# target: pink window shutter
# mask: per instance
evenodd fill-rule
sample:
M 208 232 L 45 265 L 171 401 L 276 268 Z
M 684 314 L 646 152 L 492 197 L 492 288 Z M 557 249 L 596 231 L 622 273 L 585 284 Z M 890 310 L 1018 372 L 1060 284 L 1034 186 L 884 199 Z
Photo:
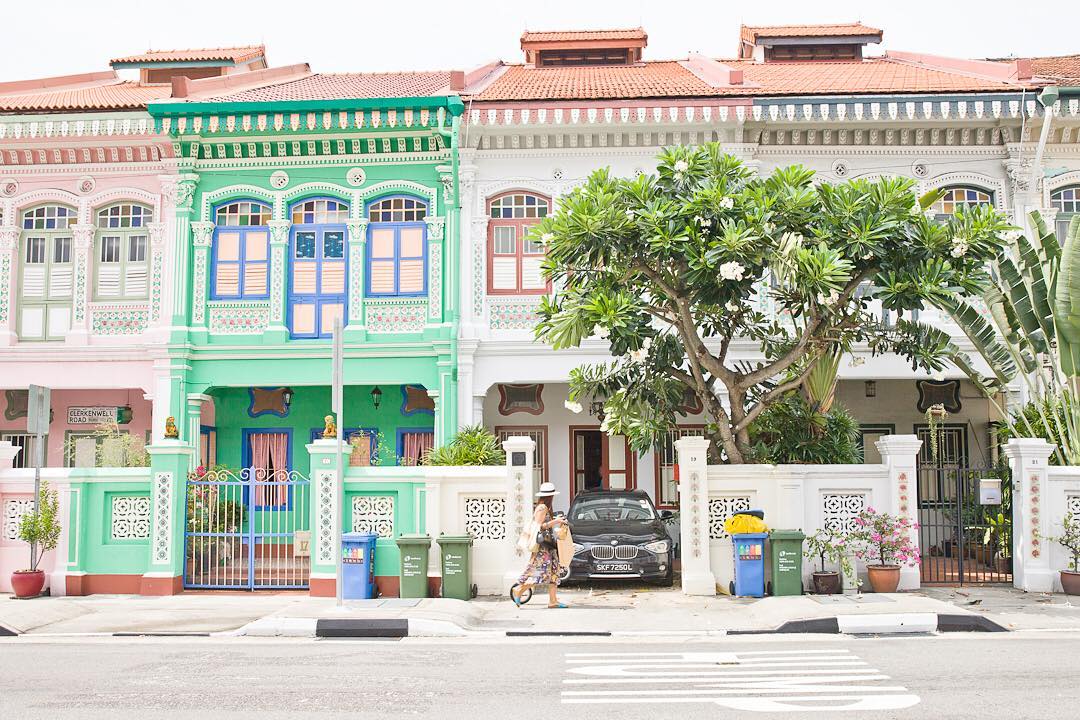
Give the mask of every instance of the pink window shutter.
M 404 434 L 404 464 L 409 465 L 418 465 L 429 449 L 433 448 L 433 432 L 417 431 L 419 432 L 408 432 Z
M 274 504 L 284 506 L 288 501 L 288 487 L 287 483 L 288 477 L 288 446 L 289 436 L 285 433 L 276 433 L 269 436 L 271 440 L 270 445 L 270 454 L 275 472 L 270 479 L 277 483 L 273 487 Z
M 250 436 L 251 448 L 251 462 L 252 472 L 250 481 L 254 488 L 255 506 L 262 506 L 266 505 L 265 481 L 268 475 L 271 462 L 271 436 L 265 433 L 256 433 Z

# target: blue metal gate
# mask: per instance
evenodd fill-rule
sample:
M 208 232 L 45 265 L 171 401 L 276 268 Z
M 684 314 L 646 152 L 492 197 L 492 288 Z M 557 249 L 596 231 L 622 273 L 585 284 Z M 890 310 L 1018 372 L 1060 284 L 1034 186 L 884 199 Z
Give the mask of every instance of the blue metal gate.
M 310 496 L 308 479 L 296 471 L 271 471 L 245 467 L 239 474 L 226 470 L 212 470 L 200 475 L 190 473 L 186 491 L 184 588 L 221 589 L 303 589 L 308 587 L 310 572 Z

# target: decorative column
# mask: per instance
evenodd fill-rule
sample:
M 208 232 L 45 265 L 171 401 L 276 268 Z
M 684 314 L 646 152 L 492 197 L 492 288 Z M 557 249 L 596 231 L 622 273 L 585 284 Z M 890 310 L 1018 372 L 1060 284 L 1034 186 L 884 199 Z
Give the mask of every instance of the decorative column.
M 693 595 L 712 596 L 716 595 L 716 580 L 711 568 L 708 507 L 707 451 L 711 442 L 701 436 L 687 436 L 675 441 L 679 479 L 678 485 L 680 508 L 680 537 L 682 572 L 682 587 L 684 594 Z
M 14 226 L 1 226 L 0 231 L 0 347 L 14 344 L 16 337 L 16 286 L 15 278 L 17 265 L 16 259 L 20 230 Z
M 195 215 L 193 203 L 198 183 L 198 175 L 191 172 L 180 174 L 174 186 L 163 184 L 163 193 L 175 196 L 175 248 L 172 278 L 173 288 L 172 315 L 171 327 L 177 330 L 188 327 L 189 309 L 188 301 L 190 232 L 192 220 Z M 198 293 L 205 293 L 205 278 L 203 284 L 197 287 Z M 204 302 L 196 305 L 202 307 Z
M 161 324 L 163 315 L 162 301 L 165 260 L 165 236 L 167 225 L 163 222 L 155 222 L 148 225 L 150 244 L 149 312 L 148 317 L 148 329 L 157 327 Z
M 367 219 L 351 218 L 346 223 L 349 235 L 349 269 L 347 321 L 345 332 L 346 339 L 351 342 L 362 342 L 366 340 L 365 289 L 365 276 L 367 227 L 368 223 Z
M 210 293 L 210 252 L 215 224 L 207 221 L 198 221 L 190 223 L 192 234 L 192 289 L 191 294 L 192 300 L 190 325 L 193 333 L 200 333 L 205 336 L 207 332 L 208 314 L 207 303 Z
M 90 322 L 89 300 L 91 295 L 90 262 L 95 230 L 94 225 L 87 223 L 78 223 L 72 227 L 73 260 L 71 327 L 65 338 L 66 344 L 79 345 L 88 345 Z
M 506 453 L 507 476 L 505 514 L 506 535 L 505 546 L 506 565 L 503 580 L 503 587 L 509 587 L 516 582 L 528 560 L 528 556 L 517 544 L 519 539 L 530 525 L 533 509 L 532 486 L 535 446 L 535 441 L 526 436 L 512 436 L 503 441 L 502 445 Z
M 310 567 L 310 596 L 336 597 L 337 564 L 337 553 L 340 547 L 341 524 L 341 499 L 338 495 L 339 482 L 337 470 L 337 440 L 319 438 L 306 446 L 310 457 L 311 518 Z
M 1041 203 L 1038 197 L 1038 178 L 1042 178 L 1042 168 L 1033 168 L 1033 159 L 1027 155 L 1024 141 L 1004 145 L 1009 157 L 1001 162 L 1009 179 L 1011 204 L 1001 203 L 1014 224 L 1030 231 L 1027 215 L 1031 210 L 1038 209 Z M 1035 125 L 1036 131 L 1040 125 Z
M 434 405 L 433 430 L 434 437 L 433 438 L 434 447 L 442 447 L 449 439 L 444 432 L 444 409 L 440 390 L 428 388 L 426 392 L 431 399 Z
M 212 403 L 213 399 L 208 395 L 198 392 L 189 392 L 187 396 L 187 426 L 188 432 L 187 436 L 188 443 L 196 449 L 195 455 L 192 459 L 192 470 L 197 467 L 200 456 L 202 408 L 204 403 Z
M 287 275 L 287 252 L 291 223 L 287 220 L 274 220 L 269 223 L 270 235 L 270 257 L 269 278 L 270 308 L 269 323 L 263 334 L 264 343 L 279 344 L 288 340 L 288 330 L 285 324 L 285 302 Z
M 1013 516 L 1013 569 L 1014 587 L 1029 592 L 1053 592 L 1056 573 L 1051 567 L 1046 537 L 1050 534 L 1050 524 L 1053 519 L 1046 516 L 1042 506 L 1047 484 L 1047 465 L 1054 446 L 1044 440 L 1035 438 L 1013 438 L 1008 441 L 1005 452 L 1009 459 L 1013 486 L 1012 496 Z
M 456 232 L 456 248 L 452 248 L 451 252 L 455 252 L 458 271 L 458 296 L 457 301 L 459 326 L 463 328 L 472 324 L 473 313 L 472 286 L 474 279 L 472 274 L 473 262 L 472 248 L 473 244 L 473 237 L 470 231 L 474 224 L 473 210 L 478 204 L 474 195 L 476 187 L 477 166 L 472 163 L 475 151 L 463 150 L 458 168 L 459 190 L 460 199 Z
M 441 217 L 426 217 L 429 259 L 428 298 L 428 325 L 439 325 L 443 321 L 444 295 L 444 247 L 443 242 L 444 238 L 445 220 Z
M 471 280 L 469 294 L 471 301 L 471 314 L 465 317 L 469 322 L 463 323 L 464 328 L 474 327 L 473 333 L 483 332 L 485 317 L 485 301 L 487 285 L 486 266 L 486 259 L 487 236 L 489 220 L 487 216 L 473 218 L 471 224 Z
M 186 487 L 187 475 L 195 456 L 195 448 L 190 444 L 174 439 L 155 440 L 147 449 L 151 457 L 151 534 L 149 571 L 142 576 L 140 595 L 172 595 L 182 591 L 185 561 L 184 552 L 184 534 L 186 523 Z
M 459 340 L 458 347 L 458 372 L 457 391 L 458 418 L 462 426 L 468 426 L 481 422 L 481 418 L 475 415 L 473 402 L 474 368 L 474 354 L 478 343 L 474 340 Z
M 917 469 L 917 459 L 922 442 L 916 435 L 887 435 L 874 443 L 888 472 L 888 513 L 908 518 L 913 525 L 918 523 L 917 491 L 918 478 Z M 899 590 L 919 589 L 921 580 L 920 567 L 901 567 Z M 920 546 L 919 530 L 913 528 L 910 533 L 910 542 L 916 547 Z

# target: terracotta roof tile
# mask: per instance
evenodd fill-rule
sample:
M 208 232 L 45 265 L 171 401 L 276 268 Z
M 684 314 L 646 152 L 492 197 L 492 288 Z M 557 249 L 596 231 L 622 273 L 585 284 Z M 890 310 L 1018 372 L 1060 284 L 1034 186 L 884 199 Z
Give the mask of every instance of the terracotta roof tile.
M 212 97 L 207 100 L 238 102 L 259 102 L 390 97 L 414 97 L 436 95 L 448 88 L 451 74 L 448 70 L 431 72 L 315 74 L 299 79 Z
M 859 22 L 854 23 L 810 25 L 741 26 L 741 40 L 753 44 L 760 37 L 795 37 L 799 38 L 814 37 L 824 37 L 882 35 L 882 30 L 863 25 Z
M 1070 83 L 1075 84 L 1080 83 L 1080 55 L 1069 55 L 1065 56 L 1054 56 L 1029 58 L 1032 64 L 1032 70 L 1035 77 L 1054 80 L 1060 83 Z
M 265 55 L 265 45 L 261 45 L 198 49 L 160 50 L 151 50 L 143 54 L 111 59 L 110 64 L 129 63 L 229 61 L 236 63 L 242 63 Z
M 798 63 L 759 63 L 735 60 L 722 60 L 728 67 L 745 72 L 742 86 L 715 87 L 706 83 L 675 61 L 653 61 L 633 66 L 562 67 L 547 68 L 513 65 L 473 98 L 478 101 L 581 100 L 588 99 L 634 99 L 664 97 L 724 97 L 790 95 L 1006 91 L 1018 88 L 1016 84 L 880 58 L 861 61 Z
M 144 109 L 150 101 L 169 97 L 171 87 L 159 85 L 146 86 L 131 82 L 114 80 L 114 81 L 91 85 L 67 86 L 46 89 L 38 92 L 24 92 L 0 95 L 0 111 L 8 112 L 108 111 Z
M 582 41 L 605 40 L 644 40 L 648 38 L 642 27 L 629 29 L 587 30 L 569 31 L 527 31 L 522 34 L 521 43 L 534 42 L 565 42 L 578 40 Z

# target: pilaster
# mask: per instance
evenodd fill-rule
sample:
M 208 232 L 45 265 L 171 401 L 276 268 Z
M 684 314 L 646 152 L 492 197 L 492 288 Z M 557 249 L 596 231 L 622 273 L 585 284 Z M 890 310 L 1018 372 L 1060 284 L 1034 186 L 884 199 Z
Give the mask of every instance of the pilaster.
M 188 327 L 189 314 L 188 290 L 190 271 L 191 224 L 195 216 L 194 199 L 198 184 L 198 174 L 189 172 L 180 175 L 176 178 L 163 179 L 163 192 L 175 207 L 175 225 L 173 277 L 172 328 L 177 329 Z M 197 288 L 197 292 L 205 294 L 205 284 Z
M 166 249 L 165 236 L 167 228 L 167 224 L 163 222 L 155 222 L 148 225 L 150 245 L 149 310 L 149 328 L 156 328 L 161 325 L 163 317 L 163 289 Z
M 274 220 L 269 223 L 270 235 L 270 266 L 269 271 L 270 315 L 269 323 L 263 334 L 264 343 L 282 343 L 288 339 L 289 332 L 285 324 L 285 302 L 287 279 L 287 253 L 291 223 L 287 220 Z
M 707 454 L 710 442 L 701 436 L 688 436 L 675 441 L 679 474 L 680 538 L 682 573 L 682 587 L 684 594 L 693 595 L 712 596 L 716 595 L 716 579 L 711 569 L 708 502 Z
M 508 588 L 516 582 L 528 560 L 526 553 L 518 545 L 519 540 L 529 526 L 532 514 L 532 490 L 534 459 L 536 442 L 527 436 L 512 436 L 503 441 L 502 445 L 506 455 L 507 475 L 505 520 L 507 529 L 506 550 L 506 569 L 504 575 L 503 586 Z
M 448 257 L 444 258 L 444 243 L 445 219 L 441 217 L 430 217 L 426 217 L 428 245 L 428 324 L 437 325 L 443 322 L 444 299 L 449 305 L 449 298 L 444 298 L 444 260 L 449 261 Z
M 184 557 L 185 503 L 187 474 L 195 456 L 195 447 L 179 440 L 164 439 L 157 441 L 147 449 L 151 457 L 151 532 L 149 571 L 143 575 L 140 590 L 141 595 L 170 595 L 179 593 L 183 589 Z
M 11 345 L 15 342 L 16 334 L 16 284 L 15 279 L 17 250 L 20 232 L 17 226 L 0 226 L 0 347 Z
M 91 293 L 90 266 L 95 230 L 94 225 L 87 223 L 77 223 L 72 228 L 73 273 L 72 288 L 72 303 L 71 326 L 65 338 L 66 343 L 72 345 L 87 345 L 89 340 L 89 304 Z
M 349 236 L 349 261 L 348 306 L 345 338 L 351 342 L 362 342 L 366 340 L 365 287 L 364 280 L 366 276 L 366 245 L 368 221 L 364 219 L 354 218 L 348 220 L 346 224 Z
M 331 597 L 336 596 L 337 566 L 337 553 L 340 547 L 341 526 L 340 521 L 342 517 L 336 454 L 338 450 L 337 439 L 317 439 L 306 446 L 310 459 L 310 480 L 312 491 L 310 528 L 312 533 L 311 548 L 310 594 L 314 596 Z
M 916 435 L 887 435 L 874 443 L 888 471 L 888 513 L 908 518 L 913 526 L 910 532 L 910 543 L 919 548 L 919 531 L 915 527 L 918 522 L 918 509 L 916 499 L 918 478 L 917 469 L 917 459 L 922 443 Z M 919 589 L 921 581 L 920 567 L 901 567 L 899 590 Z
M 1052 592 L 1057 573 L 1050 567 L 1050 554 L 1046 547 L 1051 521 L 1043 511 L 1043 500 L 1046 493 L 1048 460 L 1054 449 L 1053 445 L 1041 439 L 1031 438 L 1013 438 L 1008 441 L 1005 452 L 1009 459 L 1013 486 L 1012 498 L 1013 512 L 1013 571 L 1014 587 L 1029 592 Z
M 205 335 L 207 331 L 207 304 L 210 293 L 210 254 L 215 224 L 207 221 L 198 221 L 190 223 L 192 234 L 192 288 L 191 295 L 192 301 L 190 326 L 193 332 Z

